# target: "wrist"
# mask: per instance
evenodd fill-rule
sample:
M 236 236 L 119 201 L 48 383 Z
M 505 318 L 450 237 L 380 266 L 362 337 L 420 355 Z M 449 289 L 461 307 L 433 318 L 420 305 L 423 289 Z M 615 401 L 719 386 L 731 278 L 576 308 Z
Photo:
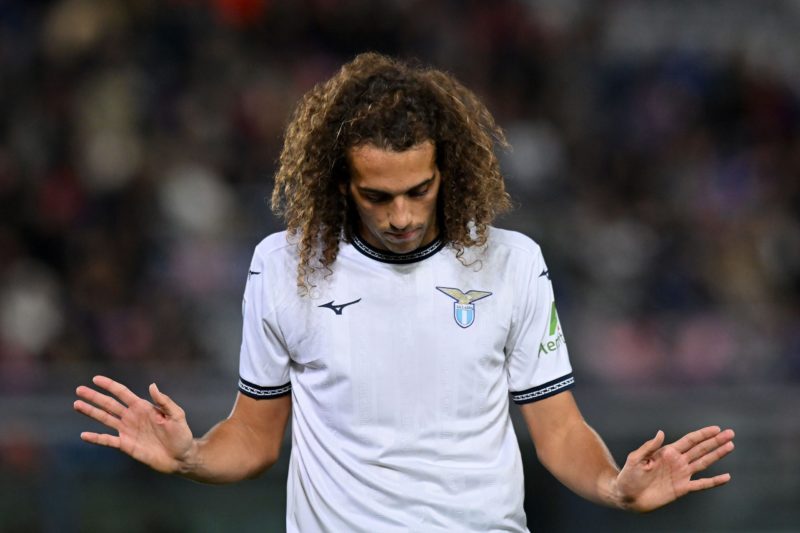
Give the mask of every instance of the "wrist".
M 639 498 L 630 494 L 630 492 L 625 490 L 624 484 L 620 484 L 618 477 L 614 477 L 611 482 L 610 489 L 611 499 L 613 507 L 626 511 L 637 513 L 645 513 L 649 511 L 641 506 L 641 502 Z
M 625 493 L 619 485 L 618 472 L 609 478 L 607 488 L 608 503 L 610 506 L 621 510 L 628 511 L 634 510 L 634 500 L 627 495 Z
M 198 439 L 192 439 L 190 446 L 180 457 L 176 458 L 176 467 L 174 473 L 186 477 L 192 478 L 197 471 L 200 464 L 199 444 Z

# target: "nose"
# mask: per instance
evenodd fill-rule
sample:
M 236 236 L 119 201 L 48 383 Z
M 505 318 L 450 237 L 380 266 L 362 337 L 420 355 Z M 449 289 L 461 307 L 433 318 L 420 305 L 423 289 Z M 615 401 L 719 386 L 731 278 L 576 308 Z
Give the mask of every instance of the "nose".
M 389 222 L 392 228 L 401 231 L 406 229 L 412 224 L 412 215 L 410 206 L 404 197 L 398 196 L 391 202 L 389 209 Z

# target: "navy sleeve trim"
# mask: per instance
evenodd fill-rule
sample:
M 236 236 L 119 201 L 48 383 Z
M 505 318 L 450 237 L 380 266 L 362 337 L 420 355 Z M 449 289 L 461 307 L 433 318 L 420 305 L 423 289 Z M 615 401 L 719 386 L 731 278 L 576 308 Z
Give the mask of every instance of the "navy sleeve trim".
M 270 399 L 283 396 L 291 392 L 291 382 L 275 387 L 266 387 L 257 385 L 247 381 L 240 377 L 238 384 L 238 389 L 246 396 L 256 399 Z
M 573 374 L 571 373 L 541 385 L 519 392 L 510 392 L 513 401 L 518 404 L 522 404 L 531 403 L 554 395 L 574 387 L 575 381 Z

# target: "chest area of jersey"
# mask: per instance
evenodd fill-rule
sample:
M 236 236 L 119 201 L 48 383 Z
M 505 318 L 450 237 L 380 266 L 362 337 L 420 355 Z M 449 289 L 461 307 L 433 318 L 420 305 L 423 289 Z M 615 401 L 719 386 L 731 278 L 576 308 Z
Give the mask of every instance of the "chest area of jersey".
M 286 340 L 294 363 L 312 368 L 324 367 L 333 372 L 341 371 L 345 375 L 358 375 L 352 370 L 359 365 L 376 366 L 388 372 L 408 373 L 408 365 L 421 369 L 451 366 L 452 370 L 499 370 L 504 362 L 504 349 L 512 318 L 512 302 L 510 293 L 499 280 L 493 283 L 480 275 L 467 280 L 462 277 L 425 273 L 415 276 L 375 277 L 355 277 L 333 285 L 296 310 L 298 316 L 291 318 L 302 323 Z

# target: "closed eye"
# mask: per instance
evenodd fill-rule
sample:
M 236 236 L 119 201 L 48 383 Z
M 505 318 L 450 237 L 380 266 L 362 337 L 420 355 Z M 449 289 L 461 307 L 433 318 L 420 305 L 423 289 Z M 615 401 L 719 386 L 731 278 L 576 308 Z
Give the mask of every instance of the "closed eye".
M 383 203 L 387 202 L 391 199 L 391 195 L 377 194 L 368 193 L 363 195 L 366 200 L 372 203 Z
M 394 198 L 394 194 L 378 190 L 358 187 L 359 191 L 362 198 L 368 202 L 375 204 L 389 203 Z M 435 176 L 428 179 L 403 193 L 399 193 L 407 196 L 410 198 L 421 198 L 427 195 L 435 178 Z
M 407 193 L 411 197 L 421 197 L 425 196 L 428 192 L 430 188 L 430 184 L 425 184 L 424 186 L 419 188 L 413 189 Z

